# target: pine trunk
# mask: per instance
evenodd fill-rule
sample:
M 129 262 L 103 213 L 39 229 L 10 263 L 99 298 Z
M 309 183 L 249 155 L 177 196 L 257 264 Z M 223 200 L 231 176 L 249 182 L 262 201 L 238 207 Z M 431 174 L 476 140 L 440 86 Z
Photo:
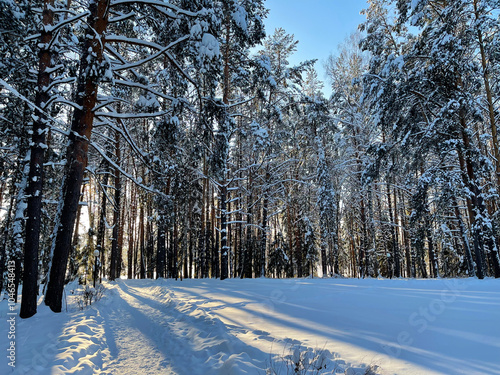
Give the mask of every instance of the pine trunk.
M 67 151 L 65 176 L 63 190 L 63 206 L 58 220 L 59 224 L 57 231 L 50 275 L 45 302 L 54 312 L 60 312 L 62 307 L 62 298 L 68 258 L 79 199 L 83 176 L 88 160 L 88 150 L 95 113 L 94 108 L 97 102 L 98 77 L 91 76 L 90 72 L 95 70 L 102 63 L 104 42 L 103 35 L 108 23 L 108 14 L 109 0 L 99 0 L 95 2 L 91 2 L 89 6 L 90 13 L 87 23 L 89 30 L 89 34 L 94 35 L 93 39 L 87 38 L 84 43 L 82 51 L 83 52 L 78 79 L 76 101 L 69 138 L 70 142 Z M 93 66 L 89 63 L 95 59 Z
M 120 219 L 121 207 L 121 180 L 120 175 L 121 173 L 118 168 L 114 168 L 114 202 L 113 223 L 110 264 L 110 280 L 112 281 L 120 277 L 118 270 L 121 256 L 120 257 L 121 247 L 119 247 L 119 234 L 121 217 Z M 118 131 L 115 134 L 115 145 L 116 163 L 119 167 L 121 160 L 120 145 Z
M 260 271 L 260 277 L 265 277 L 266 271 L 266 249 L 267 243 L 268 221 L 268 199 L 266 194 L 263 200 L 262 219 L 262 234 L 260 246 L 260 259 L 261 264 Z M 268 179 L 270 176 L 268 173 Z
M 166 254 L 166 244 L 165 240 L 166 232 L 166 228 L 164 215 L 161 215 L 158 222 L 157 244 L 156 275 L 157 278 L 165 278 Z
M 54 20 L 53 8 L 54 2 L 45 0 L 42 16 L 43 24 L 40 41 L 41 49 L 39 55 L 38 88 L 35 100 L 36 110 L 33 124 L 28 185 L 26 192 L 27 196 L 27 208 L 26 235 L 24 250 L 24 266 L 22 299 L 20 313 L 20 318 L 28 318 L 37 313 L 38 277 L 38 261 L 39 255 L 43 184 L 44 177 L 43 166 L 46 146 L 45 140 L 47 116 L 37 108 L 44 110 L 49 98 L 48 88 L 51 82 L 51 78 L 48 70 L 51 66 L 52 54 L 49 47 L 52 40 L 52 32 L 47 30 Z
M 135 228 L 137 209 L 137 201 L 135 191 L 131 186 L 130 191 L 130 210 L 128 214 L 128 238 L 127 261 L 127 279 L 133 279 L 135 275 L 134 270 L 135 270 L 134 261 L 135 235 Z
M 482 213 L 484 211 L 481 206 L 481 200 L 479 188 L 477 186 L 475 172 L 470 150 L 471 144 L 469 135 L 466 128 L 465 116 L 461 113 L 460 121 L 462 137 L 465 153 L 465 157 L 460 149 L 458 150 L 459 160 L 463 175 L 464 182 L 471 192 L 471 196 L 467 198 L 467 203 L 469 216 L 473 235 L 473 243 L 476 267 L 476 276 L 480 279 L 485 278 L 484 249 L 481 224 L 477 222 L 476 212 Z

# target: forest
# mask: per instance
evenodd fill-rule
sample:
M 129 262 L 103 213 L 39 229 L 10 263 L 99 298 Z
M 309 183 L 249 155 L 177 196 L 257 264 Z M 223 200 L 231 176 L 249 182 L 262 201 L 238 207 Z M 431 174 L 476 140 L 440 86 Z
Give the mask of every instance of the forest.
M 500 157 L 497 125 L 500 115 L 500 0 L 368 0 L 364 12 L 366 20 L 326 62 L 308 61 L 293 66 L 289 61 L 300 41 L 284 29 L 265 30 L 265 0 L 0 0 L 0 289 L 22 285 L 21 318 L 35 315 L 39 290 L 45 294 L 45 305 L 60 313 L 64 284 L 77 278 L 88 284 L 104 279 L 132 278 L 293 278 L 314 277 L 397 278 L 500 277 L 500 220 L 498 190 L 500 186 Z M 320 79 L 314 65 L 324 63 L 327 74 L 326 84 Z M 323 95 L 323 85 L 331 85 L 332 97 Z

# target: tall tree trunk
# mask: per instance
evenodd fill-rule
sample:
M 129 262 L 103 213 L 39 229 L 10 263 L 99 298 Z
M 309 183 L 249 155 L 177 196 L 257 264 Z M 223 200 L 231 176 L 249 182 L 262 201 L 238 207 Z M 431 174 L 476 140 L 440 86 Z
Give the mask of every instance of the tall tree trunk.
M 178 204 L 174 203 L 173 227 L 173 236 L 172 240 L 173 246 L 173 276 L 176 281 L 178 277 L 179 276 L 178 259 L 178 246 L 179 242 L 178 229 L 178 224 L 177 205 Z
M 393 272 L 394 272 L 393 276 L 399 278 L 401 274 L 400 266 L 399 245 L 397 241 L 396 235 L 395 224 L 396 226 L 394 214 L 396 208 L 395 206 L 393 212 L 391 193 L 388 182 L 386 186 L 387 192 L 388 208 L 390 224 L 391 239 L 392 245 L 392 252 L 391 257 L 394 268 Z
M 252 225 L 253 205 L 252 185 L 253 183 L 252 172 L 250 171 L 248 178 L 249 193 L 247 197 L 247 205 L 246 212 L 247 210 L 246 221 L 246 239 L 242 256 L 242 262 L 241 260 L 242 267 L 241 278 L 252 278 L 252 230 L 251 223 Z
M 7 262 L 7 248 L 9 240 L 9 231 L 11 224 L 12 216 L 12 212 L 14 208 L 14 203 L 16 195 L 17 175 L 15 175 L 12 180 L 10 185 L 9 192 L 10 200 L 8 208 L 3 222 L 1 223 L 4 225 L 3 229 L 2 238 L 2 242 L 0 250 L 0 291 L 4 290 L 3 289 L 4 283 L 4 278 L 5 266 Z M 36 312 L 36 306 L 35 308 L 35 314 Z
M 292 278 L 295 274 L 294 268 L 294 264 L 296 261 L 296 255 L 294 251 L 293 240 L 293 221 L 291 203 L 290 201 L 291 193 L 289 190 L 288 195 L 289 199 L 288 200 L 286 209 L 287 231 L 287 235 L 289 254 L 289 272 L 288 277 Z
M 118 248 L 117 277 L 120 277 L 124 263 L 123 260 L 123 253 L 124 235 L 124 231 L 126 220 L 125 211 L 127 205 L 121 204 L 118 234 L 118 238 L 117 243 Z M 125 184 L 122 194 L 123 197 L 127 197 L 126 186 Z
M 260 244 L 260 269 L 260 277 L 265 277 L 266 267 L 266 248 L 267 244 L 268 222 L 268 198 L 265 193 L 263 200 L 262 219 L 262 232 Z M 266 181 L 270 176 L 269 172 L 266 172 Z
M 72 245 L 69 257 L 70 258 L 69 263 L 69 270 L 68 272 L 70 277 L 76 277 L 78 272 L 78 267 L 76 259 L 78 249 L 79 237 L 79 229 L 80 225 L 81 211 L 83 204 L 84 200 L 85 188 L 86 184 L 82 185 L 82 189 L 80 197 L 80 201 L 78 207 L 74 233 L 73 234 Z
M 118 167 L 120 166 L 121 162 L 121 154 L 119 133 L 115 131 L 115 146 L 116 164 L 117 166 L 114 170 L 114 202 L 113 223 L 110 265 L 110 280 L 112 281 L 120 277 L 118 270 L 120 268 L 121 248 L 119 245 L 119 235 L 121 224 L 120 225 L 121 220 L 120 216 L 121 210 L 121 173 Z
M 193 266 L 194 262 L 193 261 L 194 254 L 195 240 L 198 236 L 198 230 L 194 229 L 193 216 L 193 205 L 191 201 L 189 212 L 190 214 L 188 218 L 189 225 L 188 230 L 188 245 L 187 254 L 188 258 L 187 265 L 187 273 L 185 276 L 188 278 L 192 278 Z
M 147 247 L 146 251 L 147 255 L 147 260 L 146 273 L 148 279 L 153 279 L 154 271 L 154 260 L 153 262 L 154 254 L 154 244 L 153 227 L 153 223 L 148 219 L 146 222 L 146 231 Z M 152 202 L 151 196 L 147 196 L 147 209 L 146 214 L 147 214 L 146 218 L 151 218 L 153 213 Z
M 436 256 L 434 243 L 432 235 L 431 226 L 432 225 L 428 217 L 426 217 L 425 224 L 425 231 L 427 239 L 428 244 L 428 248 L 430 268 L 431 278 L 434 278 L 439 277 L 438 268 L 437 258 Z
M 70 143 L 67 150 L 67 157 L 62 199 L 63 205 L 59 217 L 51 268 L 45 301 L 52 311 L 61 312 L 65 276 L 68 258 L 79 199 L 79 195 L 84 173 L 88 160 L 88 150 L 95 113 L 94 109 L 97 102 L 98 86 L 98 77 L 91 76 L 90 71 L 98 71 L 103 57 L 104 40 L 103 36 L 108 22 L 108 14 L 109 0 L 98 0 L 89 4 L 90 15 L 87 20 L 88 34 L 93 35 L 91 40 L 88 36 L 83 44 L 82 55 L 77 85 L 76 106 L 74 110 L 70 135 L 69 134 Z
M 137 212 L 136 203 L 136 195 L 134 191 L 131 189 L 130 196 L 131 194 L 130 208 L 128 222 L 128 236 L 127 263 L 127 275 L 128 279 L 134 279 L 134 250 L 135 244 L 134 239 L 136 216 L 136 210 Z
M 402 192 L 400 192 L 400 200 L 401 204 L 400 215 L 402 223 L 402 242 L 404 245 L 405 250 L 406 272 L 406 278 L 415 277 L 413 260 L 411 254 L 411 248 L 410 237 L 408 234 L 408 222 L 406 212 L 406 206 L 404 196 Z
M 105 276 L 105 267 L 106 263 L 105 244 L 106 219 L 107 203 L 107 187 L 109 175 L 107 170 L 106 170 L 102 178 L 103 178 L 101 186 L 101 203 L 99 219 L 96 242 L 96 249 L 99 253 L 100 258 L 98 267 L 95 268 L 96 275 L 94 275 L 94 281 L 97 277 L 97 273 L 101 275 L 101 278 Z M 105 164 L 105 170 L 107 168 L 107 164 Z
M 140 204 L 139 223 L 139 230 L 140 264 L 140 274 L 139 278 L 142 279 L 146 279 L 145 256 L 146 248 L 145 244 L 145 240 L 144 217 L 144 204 L 143 200 Z
M 469 135 L 466 128 L 465 116 L 461 113 L 460 121 L 462 137 L 465 153 L 465 157 L 460 149 L 458 151 L 459 161 L 462 171 L 464 182 L 471 192 L 471 196 L 467 198 L 467 203 L 473 236 L 473 242 L 476 267 L 476 275 L 479 279 L 483 279 L 485 276 L 485 269 L 484 248 L 481 224 L 477 222 L 476 212 L 482 213 L 484 211 L 481 206 L 482 200 L 479 189 L 477 185 L 474 167 L 471 154 L 471 144 Z
M 164 219 L 163 214 L 159 219 L 158 223 L 157 236 L 157 242 L 156 277 L 159 278 L 165 278 L 166 253 L 166 244 L 165 240 L 166 232 L 165 217 Z
M 222 175 L 220 194 L 220 238 L 221 244 L 220 263 L 220 279 L 223 280 L 228 277 L 228 270 L 229 264 L 228 260 L 230 247 L 228 241 L 227 209 L 228 193 L 228 189 L 226 175 L 228 150 L 229 146 L 228 123 L 229 98 L 231 90 L 230 85 L 230 69 L 229 65 L 230 51 L 231 25 L 230 14 L 229 9 L 226 9 L 225 32 L 224 67 L 223 86 L 223 102 L 226 107 L 223 127 L 225 131 L 222 132 L 221 141 L 225 143 L 221 147 L 224 151 L 220 154 L 223 164 L 221 173 Z M 228 7 L 228 2 L 224 4 Z
M 221 188 L 220 197 L 220 224 L 221 232 L 220 230 L 221 242 L 221 268 L 220 279 L 223 280 L 228 277 L 228 256 L 229 248 L 227 238 L 228 233 L 227 232 L 227 187 L 225 180 Z
M 217 218 L 215 212 L 216 212 L 215 207 L 216 209 L 215 200 L 213 206 L 212 218 L 214 227 L 213 233 L 214 237 L 214 245 L 212 248 L 212 273 L 213 271 L 212 277 L 219 278 L 220 276 L 220 269 L 219 265 L 220 257 L 220 237 L 221 233 L 215 229 L 219 225 L 220 228 L 220 218 Z M 219 213 L 221 209 L 220 204 L 220 200 L 218 200 L 217 210 Z M 214 190 L 212 190 L 212 197 L 214 197 Z
M 474 11 L 476 23 L 478 41 L 481 58 L 481 62 L 483 73 L 483 80 L 488 106 L 488 112 L 492 138 L 493 152 L 495 167 L 497 188 L 500 189 L 500 155 L 498 137 L 495 115 L 494 103 L 489 74 L 488 63 L 485 48 L 484 40 L 480 25 L 481 14 L 479 12 L 478 6 L 479 0 L 473 0 Z
M 368 246 L 367 235 L 367 224 L 365 202 L 365 198 L 361 192 L 360 201 L 360 211 L 361 227 L 360 240 L 359 263 L 359 274 L 361 278 L 366 277 L 367 273 L 368 265 L 367 244 Z
M 167 246 L 167 277 L 169 278 L 173 278 L 174 273 L 173 272 L 173 267 L 174 269 L 173 262 L 174 262 L 173 257 L 173 229 L 174 228 L 170 227 L 167 233 L 168 237 Z
M 467 263 L 468 275 L 472 276 L 476 274 L 475 268 L 475 264 L 473 260 L 471 251 L 469 243 L 469 240 L 465 226 L 460 214 L 459 206 L 454 197 L 453 202 L 455 217 L 458 223 L 459 230 L 460 232 L 460 236 L 462 240 L 462 245 L 464 250 L 465 258 Z
M 202 195 L 201 216 L 201 220 L 200 237 L 198 243 L 198 253 L 196 265 L 195 277 L 204 277 L 204 262 L 209 246 L 209 235 L 208 237 L 209 229 L 209 217 L 208 196 L 208 178 L 204 177 L 202 183 Z M 207 167 L 206 158 L 203 154 L 203 173 L 205 177 L 207 174 Z
M 35 119 L 33 123 L 28 186 L 26 192 L 28 196 L 27 203 L 26 239 L 24 249 L 24 266 L 22 299 L 20 313 L 20 318 L 28 318 L 37 313 L 38 275 L 38 263 L 39 253 L 43 187 L 44 173 L 43 169 L 44 157 L 46 147 L 45 140 L 47 127 L 47 115 L 36 108 L 35 113 Z M 45 0 L 42 15 L 43 24 L 40 41 L 41 49 L 39 55 L 38 88 L 34 103 L 39 108 L 45 110 L 50 97 L 48 91 L 51 81 L 49 69 L 52 64 L 52 54 L 50 50 L 50 46 L 52 39 L 52 31 L 48 31 L 54 20 L 53 5 L 53 0 Z

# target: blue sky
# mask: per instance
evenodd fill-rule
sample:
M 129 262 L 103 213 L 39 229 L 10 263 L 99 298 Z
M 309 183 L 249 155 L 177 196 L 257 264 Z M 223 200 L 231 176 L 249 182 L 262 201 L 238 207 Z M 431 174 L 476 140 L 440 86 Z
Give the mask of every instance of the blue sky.
M 274 34 L 274 29 L 280 27 L 284 28 L 288 34 L 294 34 L 296 40 L 299 40 L 298 50 L 289 61 L 293 64 L 310 59 L 318 59 L 316 66 L 319 78 L 325 82 L 325 94 L 330 95 L 331 91 L 328 84 L 325 80 L 323 64 L 331 53 L 335 53 L 338 45 L 344 41 L 347 36 L 356 30 L 358 25 L 364 21 L 365 17 L 359 14 L 361 10 L 367 7 L 366 0 L 266 0 L 265 5 L 270 10 L 267 20 L 265 21 L 267 35 Z

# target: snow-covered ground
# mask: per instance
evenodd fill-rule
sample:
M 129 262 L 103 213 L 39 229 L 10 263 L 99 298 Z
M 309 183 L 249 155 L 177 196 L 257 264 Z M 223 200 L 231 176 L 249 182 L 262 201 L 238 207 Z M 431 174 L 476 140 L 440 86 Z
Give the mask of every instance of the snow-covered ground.
M 376 374 L 426 375 L 431 374 L 500 374 L 500 280 L 407 280 L 307 279 L 283 280 L 259 279 L 255 280 L 121 280 L 115 283 L 106 283 L 105 297 L 84 311 L 77 308 L 75 284 L 67 286 L 68 311 L 55 315 L 42 304 L 34 318 L 16 321 L 16 368 L 8 366 L 8 328 L 7 301 L 0 302 L 0 340 L 3 357 L 0 361 L 0 374 L 204 374 L 264 374 L 271 369 L 277 374 L 293 374 L 293 361 L 301 357 L 307 362 L 327 365 L 319 373 L 364 374 L 371 365 Z

